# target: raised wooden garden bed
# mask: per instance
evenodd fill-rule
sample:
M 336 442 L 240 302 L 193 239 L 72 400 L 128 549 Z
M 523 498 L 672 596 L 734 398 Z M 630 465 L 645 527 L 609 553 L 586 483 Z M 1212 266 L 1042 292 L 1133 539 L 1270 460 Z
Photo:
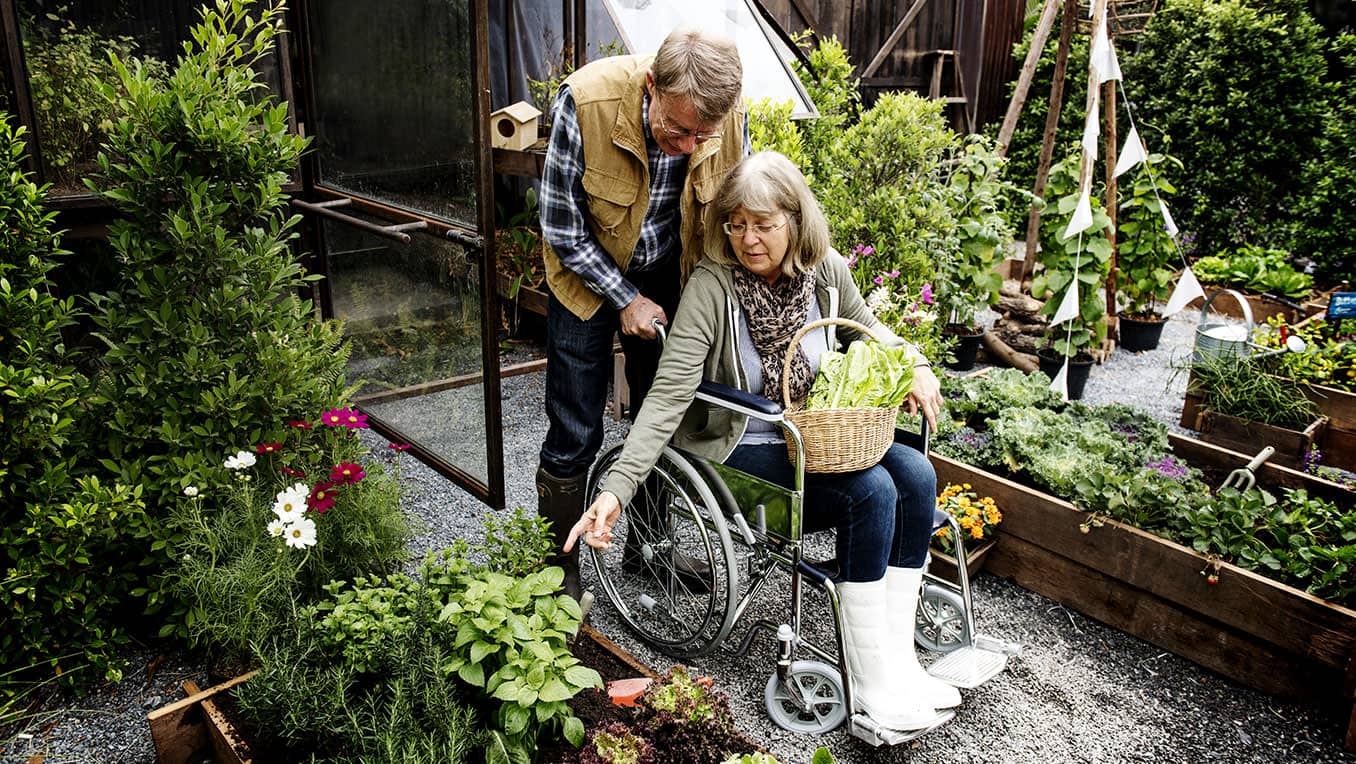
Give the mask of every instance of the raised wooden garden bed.
M 1321 415 L 1327 418 L 1326 431 L 1314 443 L 1323 453 L 1324 465 L 1356 472 L 1356 394 L 1335 388 L 1310 384 L 1286 379 L 1288 384 L 1315 403 Z M 1193 377 L 1188 382 L 1180 425 L 1197 430 L 1195 423 L 1200 411 L 1206 406 Z
M 1314 292 L 1307 299 L 1290 301 L 1299 304 L 1299 308 L 1278 300 L 1237 288 L 1233 288 L 1247 299 L 1255 324 L 1260 326 L 1273 316 L 1282 316 L 1287 323 L 1293 324 L 1304 320 L 1312 314 L 1323 311 L 1331 292 Z M 1244 319 L 1242 310 L 1235 300 L 1227 298 L 1215 299 L 1211 306 L 1211 311 L 1240 320 Z M 1204 298 L 1198 298 L 1187 304 L 1187 308 L 1199 311 L 1204 302 Z M 1213 285 L 1205 285 L 1206 291 L 1212 292 L 1223 287 Z
M 1328 421 L 1326 417 L 1320 417 L 1302 430 L 1295 430 L 1234 417 L 1214 410 L 1207 406 L 1198 407 L 1191 428 L 1200 433 L 1202 439 L 1230 449 L 1241 451 L 1260 448 L 1269 445 L 1276 449 L 1275 455 L 1270 458 L 1289 467 L 1303 468 L 1304 456 L 1312 449 L 1317 447 L 1327 428 Z
M 932 454 L 940 483 L 970 482 L 978 494 L 992 496 L 1003 509 L 1002 540 L 987 557 L 986 570 L 1249 686 L 1285 697 L 1342 702 L 1350 715 L 1346 736 L 1347 748 L 1356 747 L 1356 612 L 1229 564 L 1213 561 L 1189 548 L 1109 519 L 1085 534 L 1080 528 L 1089 516 L 1061 499 L 945 457 Z M 1228 471 L 1246 464 L 1250 456 L 1175 435 L 1172 442 L 1178 456 L 1198 466 Z M 1308 488 L 1313 493 L 1351 501 L 1351 495 L 1339 486 L 1273 464 L 1258 469 L 1258 482 Z M 1210 585 L 1206 573 L 1216 573 L 1218 583 Z

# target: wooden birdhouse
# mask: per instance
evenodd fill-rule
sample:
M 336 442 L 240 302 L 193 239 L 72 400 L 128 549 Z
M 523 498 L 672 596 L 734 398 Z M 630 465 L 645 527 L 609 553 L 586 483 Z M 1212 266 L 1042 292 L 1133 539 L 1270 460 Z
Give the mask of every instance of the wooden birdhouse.
M 538 140 L 537 119 L 542 112 L 523 100 L 495 111 L 491 115 L 492 147 L 521 151 L 525 150 Z

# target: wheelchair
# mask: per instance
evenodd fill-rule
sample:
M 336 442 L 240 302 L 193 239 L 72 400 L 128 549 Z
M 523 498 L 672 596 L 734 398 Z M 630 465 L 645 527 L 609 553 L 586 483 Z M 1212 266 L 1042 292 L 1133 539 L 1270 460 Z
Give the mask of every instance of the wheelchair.
M 776 725 L 796 733 L 824 733 L 847 723 L 851 734 L 874 746 L 903 744 L 950 720 L 955 711 L 948 711 L 930 728 L 899 731 L 881 726 L 854 705 L 852 681 L 846 664 L 839 601 L 830 572 L 804 557 L 802 527 L 804 445 L 798 430 L 782 417 L 782 407 L 768 399 L 717 383 L 703 382 L 695 399 L 782 427 L 798 454 L 795 482 L 791 490 L 668 445 L 614 529 L 616 538 L 628 540 L 605 550 L 587 547 L 599 584 L 623 621 L 646 643 L 675 659 L 693 659 L 721 649 L 743 657 L 760 631 L 776 635 L 778 660 L 764 691 L 765 708 Z M 957 583 L 926 573 L 916 618 L 915 641 L 923 648 L 944 655 L 927 668 L 930 674 L 959 688 L 974 688 L 1001 672 L 1010 656 L 1020 654 L 1020 645 L 976 633 L 964 547 L 957 543 Z M 736 645 L 730 637 L 736 625 L 778 569 L 790 573 L 790 599 L 787 621 L 755 620 Z M 817 645 L 802 633 L 802 597 L 806 581 L 825 594 L 834 621 L 832 647 Z M 593 498 L 622 450 L 619 444 L 600 457 L 590 476 L 586 495 Z M 634 545 L 630 537 L 638 503 L 645 502 L 659 522 Z M 896 430 L 895 441 L 927 452 L 926 420 L 919 433 Z M 700 580 L 672 564 L 680 554 L 704 564 Z M 948 523 L 956 539 L 962 538 L 959 523 L 946 512 L 935 510 L 934 530 Z M 798 659 L 803 650 L 814 657 Z

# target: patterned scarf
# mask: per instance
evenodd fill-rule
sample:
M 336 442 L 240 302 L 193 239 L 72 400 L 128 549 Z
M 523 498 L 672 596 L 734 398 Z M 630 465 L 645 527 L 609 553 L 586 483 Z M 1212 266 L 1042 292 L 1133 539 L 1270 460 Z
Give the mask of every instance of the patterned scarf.
M 815 284 L 814 270 L 810 269 L 798 277 L 783 276 L 770 286 L 763 278 L 736 266 L 733 270 L 735 295 L 745 315 L 751 337 L 761 362 L 764 385 L 762 395 L 787 407 L 789 403 L 781 400 L 784 363 L 787 348 L 795 334 L 806 324 Z M 790 369 L 789 388 L 792 402 L 801 402 L 807 396 L 813 380 L 813 374 L 804 350 L 798 347 Z

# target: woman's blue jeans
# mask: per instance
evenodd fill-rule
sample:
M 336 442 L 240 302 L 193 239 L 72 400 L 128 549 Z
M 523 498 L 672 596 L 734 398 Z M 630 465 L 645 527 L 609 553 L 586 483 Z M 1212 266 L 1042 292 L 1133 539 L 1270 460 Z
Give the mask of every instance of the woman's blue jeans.
M 803 523 L 805 532 L 837 528 L 838 581 L 869 582 L 882 579 L 888 566 L 920 569 L 924 564 L 931 535 L 936 493 L 936 474 L 925 454 L 900 444 L 892 444 L 878 465 L 862 471 L 837 474 L 806 474 Z M 794 475 L 784 444 L 738 446 L 724 462 L 729 466 L 791 489 Z

